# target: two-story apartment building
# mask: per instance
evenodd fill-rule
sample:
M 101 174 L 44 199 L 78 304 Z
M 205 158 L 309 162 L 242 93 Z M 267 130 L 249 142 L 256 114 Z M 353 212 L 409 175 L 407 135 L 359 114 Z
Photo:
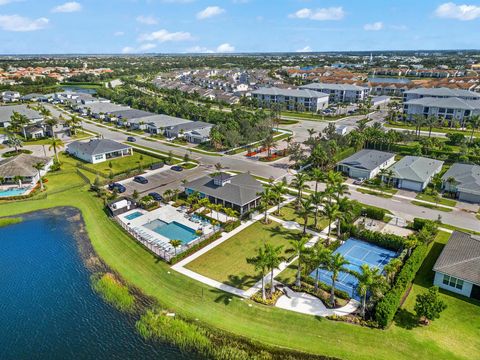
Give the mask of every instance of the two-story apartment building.
M 361 102 L 367 99 L 370 89 L 366 87 L 350 84 L 319 83 L 314 83 L 300 86 L 301 90 L 302 89 L 317 91 L 322 93 L 329 94 L 329 102 L 350 102 L 354 103 Z
M 274 87 L 267 88 L 261 88 L 252 92 L 251 94 L 252 98 L 258 101 L 259 106 L 264 107 L 270 107 L 276 103 L 284 105 L 286 109 L 300 111 L 300 110 L 316 112 L 317 111 L 328 107 L 329 95 L 322 92 L 302 89 L 282 89 Z

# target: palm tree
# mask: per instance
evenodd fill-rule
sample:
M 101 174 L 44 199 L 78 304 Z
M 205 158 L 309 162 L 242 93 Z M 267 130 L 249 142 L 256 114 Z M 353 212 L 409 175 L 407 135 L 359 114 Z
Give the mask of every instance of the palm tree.
M 33 165 L 33 169 L 34 167 L 37 171 L 38 172 L 41 189 L 42 192 L 44 190 L 43 179 L 42 181 L 41 170 L 43 170 L 45 168 L 45 164 L 42 162 L 38 162 L 34 164 Z
M 325 175 L 323 171 L 319 168 L 314 168 L 311 173 L 311 178 L 314 182 L 315 180 L 315 190 L 314 188 L 315 193 L 318 193 L 318 186 L 319 182 L 323 181 L 325 177 Z
M 266 301 L 265 283 L 265 279 L 266 273 L 269 268 L 269 260 L 266 245 L 262 248 L 258 248 L 256 256 L 252 258 L 247 258 L 247 263 L 254 265 L 255 271 L 259 272 L 261 277 L 262 291 L 262 299 Z
M 272 190 L 274 194 L 275 199 L 277 202 L 277 214 L 280 214 L 280 207 L 283 199 L 283 195 L 285 195 L 287 191 L 285 184 L 283 181 L 280 181 L 273 185 Z
M 304 223 L 303 224 L 303 232 L 304 236 L 306 234 L 306 230 L 307 228 L 309 215 L 313 212 L 314 212 L 315 208 L 310 197 L 307 199 L 301 201 L 301 205 L 296 211 L 296 212 L 302 219 Z
M 15 134 L 13 133 L 9 133 L 8 136 L 7 140 L 7 144 L 9 147 L 13 147 L 16 153 L 18 153 L 20 147 L 23 147 L 23 144 L 22 139 Z
M 311 266 L 315 268 L 315 284 L 314 288 L 315 292 L 318 291 L 319 283 L 319 269 L 327 269 L 329 261 L 332 255 L 332 251 L 324 246 L 322 243 L 318 242 L 314 247 L 312 247 L 308 253 L 308 258 L 307 260 Z
M 349 268 L 345 267 L 350 263 L 339 253 L 336 253 L 331 256 L 327 266 L 327 270 L 331 272 L 331 282 L 332 280 L 331 289 L 331 306 L 335 308 L 335 283 L 338 278 L 339 272 L 347 272 Z
M 283 255 L 283 246 L 276 247 L 271 244 L 267 243 L 265 246 L 265 251 L 267 258 L 267 266 L 270 271 L 270 295 L 273 296 L 274 291 L 273 289 L 274 271 L 285 259 Z
M 10 117 L 11 123 L 10 127 L 15 131 L 22 132 L 25 139 L 26 140 L 27 139 L 27 135 L 25 129 L 25 128 L 30 122 L 30 121 L 27 116 L 24 115 L 14 111 Z
M 168 201 L 170 201 L 173 195 L 173 191 L 170 189 L 166 189 L 168 190 L 165 190 L 163 194 L 163 198 L 167 200 Z
M 328 237 L 330 237 L 331 229 L 331 225 L 334 219 L 337 219 L 340 215 L 339 205 L 336 203 L 326 203 L 324 206 L 322 213 L 328 218 L 329 222 L 328 233 Z
M 177 248 L 181 246 L 182 245 L 182 241 L 177 239 L 173 239 L 169 241 L 170 245 L 174 248 L 175 256 L 177 255 Z
M 57 150 L 64 147 L 64 144 L 62 140 L 58 138 L 52 138 L 50 141 L 49 151 L 53 149 L 55 154 L 56 160 L 58 163 L 59 161 L 58 154 Z
M 317 192 L 312 194 L 311 193 L 310 199 L 315 208 L 314 211 L 314 222 L 313 226 L 315 230 L 317 230 L 318 224 L 318 216 L 320 211 L 319 207 L 322 203 L 323 197 L 325 195 L 319 192 Z
M 446 181 L 447 184 L 449 185 L 448 192 L 452 193 L 454 192 L 453 190 L 454 188 L 457 184 L 457 180 L 453 177 L 448 177 Z
M 290 241 L 291 248 L 286 250 L 286 253 L 295 253 L 298 259 L 297 262 L 297 266 L 296 279 L 295 286 L 301 288 L 301 279 L 302 263 L 305 259 L 305 256 L 307 252 L 306 244 L 307 244 L 309 240 L 308 237 L 303 236 L 297 240 Z
M 366 305 L 367 296 L 377 284 L 381 282 L 381 275 L 379 269 L 375 267 L 371 267 L 367 264 L 362 264 L 360 268 L 361 272 L 360 273 L 356 272 L 354 274 L 358 281 L 358 285 L 356 290 L 358 294 L 362 299 L 361 304 L 361 315 L 364 319 L 365 315 Z
M 415 124 L 416 128 L 415 129 L 415 136 L 416 134 L 418 138 L 419 136 L 420 138 L 421 128 L 425 121 L 425 117 L 422 115 L 413 115 L 413 120 Z
M 431 115 L 424 119 L 424 123 L 429 129 L 429 133 L 428 138 L 432 137 L 431 136 L 432 128 L 436 125 L 438 124 L 438 118 L 432 115 Z
M 261 207 L 264 211 L 264 223 L 267 224 L 268 222 L 268 211 L 270 204 L 272 201 L 274 197 L 274 195 L 272 191 L 272 186 L 268 185 L 264 187 L 264 189 L 263 193 L 260 193 L 261 198 L 260 199 L 260 203 Z
M 306 183 L 309 179 L 307 174 L 301 172 L 296 174 L 295 174 L 294 178 L 291 183 L 291 186 L 295 188 L 297 191 L 297 197 L 296 202 L 297 208 L 299 205 L 304 191 L 310 188 Z
M 391 284 L 393 280 L 395 275 L 401 267 L 402 265 L 402 261 L 397 258 L 393 258 L 389 263 L 385 265 L 383 270 L 384 270 L 386 277 L 387 283 Z
M 471 117 L 469 121 L 471 125 L 472 129 L 469 142 L 472 143 L 475 131 L 480 125 L 480 115 L 475 115 Z
M 51 130 L 51 136 L 52 138 L 56 135 L 55 134 L 54 128 L 58 123 L 57 119 L 53 118 L 47 118 L 47 120 L 45 120 L 45 124 L 49 126 Z

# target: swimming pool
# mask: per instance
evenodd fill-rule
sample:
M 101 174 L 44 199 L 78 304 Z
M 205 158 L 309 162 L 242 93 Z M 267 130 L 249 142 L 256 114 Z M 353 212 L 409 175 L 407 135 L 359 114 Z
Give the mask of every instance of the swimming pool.
M 125 219 L 130 220 L 132 220 L 141 216 L 143 216 L 143 214 L 141 212 L 137 211 L 135 212 L 134 212 L 130 214 L 125 216 Z
M 0 197 L 4 197 L 19 196 L 23 195 L 30 189 L 26 188 L 9 188 L 11 189 L 4 190 L 0 190 Z
M 183 241 L 181 242 L 185 244 L 190 242 L 198 238 L 198 236 L 195 231 L 195 230 L 188 227 L 175 221 L 168 223 L 158 219 L 144 225 L 143 226 L 173 241 L 173 239 Z

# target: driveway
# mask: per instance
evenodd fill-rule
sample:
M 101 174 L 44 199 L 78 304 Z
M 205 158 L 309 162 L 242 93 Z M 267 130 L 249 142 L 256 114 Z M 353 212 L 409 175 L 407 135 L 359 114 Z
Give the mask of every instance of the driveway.
M 198 166 L 194 169 L 184 170 L 180 172 L 171 170 L 169 166 L 165 166 L 164 168 L 159 169 L 147 172 L 148 173 L 142 175 L 150 181 L 146 184 L 142 184 L 135 182 L 132 178 L 120 181 L 127 189 L 124 195 L 131 195 L 136 190 L 142 195 L 152 192 L 157 192 L 161 194 L 168 189 L 182 189 L 182 180 L 185 179 L 189 181 L 208 174 L 212 172 L 211 169 L 204 166 Z

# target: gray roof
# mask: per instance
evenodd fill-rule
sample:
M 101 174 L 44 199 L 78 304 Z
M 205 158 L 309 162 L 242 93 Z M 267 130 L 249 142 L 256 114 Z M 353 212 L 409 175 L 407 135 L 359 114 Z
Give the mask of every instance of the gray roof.
M 113 115 L 118 118 L 120 118 L 126 120 L 130 120 L 134 119 L 150 117 L 151 116 L 155 116 L 156 114 L 149 112 L 141 110 L 133 109 L 129 108 L 125 110 L 115 111 L 109 112 Z
M 338 164 L 351 166 L 352 167 L 364 169 L 369 170 L 373 170 L 382 164 L 394 157 L 395 155 L 392 153 L 375 150 L 364 149 L 341 161 Z
M 459 89 L 452 89 L 444 87 L 440 88 L 421 88 L 405 91 L 405 94 L 415 94 L 423 96 L 436 97 L 472 97 L 480 100 L 480 94 L 472 91 Z
M 67 151 L 72 151 L 76 150 L 81 152 L 92 156 L 106 153 L 116 151 L 118 151 L 131 148 L 131 146 L 124 144 L 108 139 L 92 139 L 85 142 L 79 141 L 75 141 L 67 145 Z
M 457 190 L 463 192 L 478 195 L 480 195 L 480 165 L 465 164 L 459 163 L 454 163 L 445 173 L 442 177 L 442 181 L 446 181 L 452 176 L 457 182 L 456 186 Z
M 27 177 L 34 176 L 39 172 L 32 166 L 39 162 L 46 164 L 52 160 L 47 157 L 41 157 L 25 154 L 20 154 L 20 155 L 2 160 L 0 162 L 0 177 L 13 177 L 18 176 Z
M 310 83 L 312 84 L 307 84 L 299 87 L 301 88 L 299 89 L 321 90 L 323 89 L 327 90 L 344 91 L 364 91 L 368 89 L 368 87 L 364 87 L 352 84 L 345 84 L 325 83 Z
M 467 100 L 457 97 L 440 98 L 428 97 L 424 97 L 422 98 L 409 100 L 404 104 L 411 105 L 418 105 L 426 107 L 450 108 L 455 109 L 473 110 L 480 109 L 480 100 Z
M 413 156 L 405 156 L 400 160 L 388 169 L 393 170 L 393 177 L 401 179 L 409 180 L 423 183 L 430 180 L 433 174 L 438 173 L 441 169 L 444 162 L 437 160 L 423 157 Z
M 480 236 L 454 231 L 437 260 L 433 268 L 434 271 L 458 278 L 475 284 L 480 285 Z
M 83 104 L 78 106 L 79 108 L 86 109 L 90 109 L 93 114 L 108 113 L 131 109 L 127 106 L 119 105 L 111 103 L 101 102 L 97 102 L 95 103 L 87 104 L 83 105 Z
M 40 113 L 36 111 L 27 107 L 27 105 L 16 105 L 12 106 L 0 106 L 0 123 L 9 122 L 12 120 L 10 119 L 13 114 L 13 112 L 17 112 L 21 114 L 26 116 L 29 120 L 41 119 L 44 117 L 43 116 L 39 114 Z
M 187 131 L 209 128 L 213 127 L 213 124 L 208 123 L 200 121 L 189 121 L 177 125 L 171 126 L 170 129 L 176 131 L 180 131 L 182 130 L 186 132 Z
M 214 179 L 209 176 L 202 177 L 186 184 L 185 187 L 192 190 L 241 206 L 243 206 L 251 202 L 260 197 L 259 193 L 263 191 L 263 185 L 251 175 L 247 173 L 243 173 L 231 177 L 229 183 L 227 183 L 223 186 L 218 186 L 214 184 Z
M 320 98 L 329 97 L 329 95 L 316 91 L 309 90 L 293 89 L 284 89 L 273 87 L 269 87 L 267 88 L 261 88 L 252 92 L 251 94 L 278 96 L 300 97 L 305 98 Z
M 153 114 L 153 116 L 149 116 L 141 118 L 135 119 L 130 123 L 136 123 L 143 122 L 151 126 L 158 128 L 164 128 L 192 122 L 192 121 L 185 119 L 171 116 L 163 114 Z

